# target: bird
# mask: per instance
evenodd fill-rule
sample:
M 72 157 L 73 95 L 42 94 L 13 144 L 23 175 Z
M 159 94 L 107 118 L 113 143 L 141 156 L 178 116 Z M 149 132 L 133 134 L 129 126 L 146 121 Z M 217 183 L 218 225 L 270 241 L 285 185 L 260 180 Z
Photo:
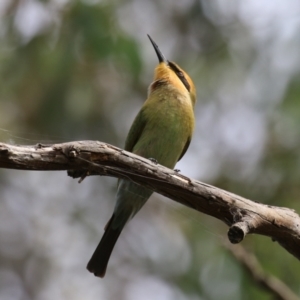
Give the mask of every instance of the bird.
M 148 89 L 148 96 L 146 100 L 135 118 L 127 136 L 125 143 L 125 150 L 146 158 L 153 159 L 163 166 L 173 169 L 178 161 L 184 156 L 190 144 L 195 125 L 194 109 L 196 101 L 196 90 L 193 82 L 188 74 L 174 62 L 168 61 L 152 38 L 148 34 L 148 37 L 154 48 L 159 62 L 154 71 L 154 79 Z M 101 240 L 87 265 L 87 269 L 96 276 L 103 278 L 105 275 L 109 259 L 122 230 L 128 221 L 134 217 L 150 197 L 153 191 L 138 184 L 128 179 L 119 179 L 116 197 L 116 203 L 113 214 L 104 229 L 104 234 Z

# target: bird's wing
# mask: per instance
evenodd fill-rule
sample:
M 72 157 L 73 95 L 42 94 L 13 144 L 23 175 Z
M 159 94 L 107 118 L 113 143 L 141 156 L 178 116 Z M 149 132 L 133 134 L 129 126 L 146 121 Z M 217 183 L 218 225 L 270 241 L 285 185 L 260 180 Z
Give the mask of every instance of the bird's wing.
M 142 108 L 136 117 L 130 129 L 126 139 L 125 146 L 125 150 L 131 152 L 132 152 L 134 147 L 139 139 L 145 127 L 146 123 L 146 119 L 144 115 L 143 109 Z
M 191 140 L 191 136 L 189 136 L 187 141 L 181 154 L 178 160 L 179 161 L 184 155 L 189 147 Z

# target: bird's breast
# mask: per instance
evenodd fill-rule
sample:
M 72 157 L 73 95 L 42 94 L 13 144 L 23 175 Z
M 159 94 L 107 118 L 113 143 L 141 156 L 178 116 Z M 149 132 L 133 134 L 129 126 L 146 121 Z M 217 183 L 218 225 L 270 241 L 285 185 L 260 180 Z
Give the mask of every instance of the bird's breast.
M 142 134 L 134 148 L 133 152 L 147 158 L 155 158 L 159 163 L 168 167 L 173 168 L 178 160 L 187 142 L 191 138 L 194 127 L 194 117 L 193 108 L 190 100 L 186 96 L 179 93 L 163 93 L 155 93 L 154 98 L 149 97 L 144 106 L 144 113 L 146 121 L 146 124 Z

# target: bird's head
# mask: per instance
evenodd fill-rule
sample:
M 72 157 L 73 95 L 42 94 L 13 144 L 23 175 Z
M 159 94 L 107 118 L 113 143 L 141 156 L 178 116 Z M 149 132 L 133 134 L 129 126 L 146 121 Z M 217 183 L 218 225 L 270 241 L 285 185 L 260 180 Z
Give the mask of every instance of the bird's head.
M 184 92 L 188 92 L 193 105 L 194 107 L 196 100 L 196 90 L 193 82 L 188 74 L 175 63 L 167 60 L 151 37 L 148 35 L 149 38 L 154 48 L 158 58 L 159 62 L 155 70 L 154 81 L 150 87 L 150 91 L 152 91 L 158 87 L 165 84 L 170 84 L 174 87 L 180 91 Z

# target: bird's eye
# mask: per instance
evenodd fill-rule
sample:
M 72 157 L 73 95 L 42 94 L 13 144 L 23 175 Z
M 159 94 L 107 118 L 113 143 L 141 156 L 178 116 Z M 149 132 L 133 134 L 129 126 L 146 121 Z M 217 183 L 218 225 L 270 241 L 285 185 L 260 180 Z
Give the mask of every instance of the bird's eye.
M 188 91 L 190 91 L 190 86 L 187 80 L 184 75 L 184 73 L 180 70 L 178 66 L 172 62 L 168 62 L 170 68 L 175 72 L 178 77 L 182 82 Z

